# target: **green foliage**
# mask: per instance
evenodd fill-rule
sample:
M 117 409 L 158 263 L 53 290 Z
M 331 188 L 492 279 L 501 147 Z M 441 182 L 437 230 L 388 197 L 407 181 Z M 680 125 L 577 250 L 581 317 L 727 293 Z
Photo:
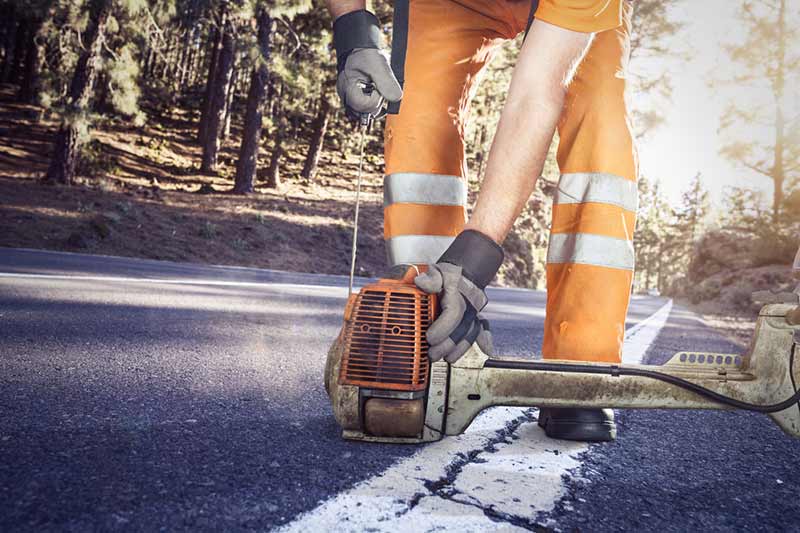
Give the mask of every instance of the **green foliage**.
M 667 239 L 674 213 L 662 195 L 659 182 L 651 182 L 646 176 L 641 176 L 638 183 L 640 201 L 634 245 L 636 262 L 636 289 L 643 292 L 653 288 L 663 289 L 669 274 L 665 271 L 671 266 L 668 262 L 667 253 L 668 246 Z
M 107 174 L 112 174 L 117 170 L 118 166 L 115 158 L 110 155 L 103 147 L 102 143 L 96 140 L 92 140 L 84 146 L 81 159 L 79 161 L 77 172 L 79 175 L 91 178 L 100 178 Z
M 673 225 L 677 238 L 693 246 L 702 231 L 706 225 L 710 210 L 709 193 L 703 186 L 699 172 L 692 180 L 688 189 L 683 192 L 681 205 L 675 213 L 675 222 Z
M 749 255 L 751 266 L 755 267 L 774 264 L 787 264 L 791 262 L 800 244 L 800 217 L 793 217 L 790 209 L 782 210 L 783 216 L 774 221 L 764 206 L 763 194 L 752 190 L 741 188 L 731 188 L 726 191 L 726 203 L 728 207 L 722 219 L 723 228 L 736 232 L 744 238 L 753 241 Z
M 211 240 L 215 239 L 218 234 L 218 226 L 210 221 L 205 221 L 201 227 L 199 232 L 200 236 L 206 239 Z
M 645 177 L 641 177 L 639 182 L 640 204 L 634 244 L 635 248 L 637 269 L 636 278 L 636 289 L 641 292 L 654 288 L 663 293 L 676 292 L 675 284 L 680 282 L 685 276 L 697 244 L 709 225 L 709 195 L 703 186 L 700 173 L 692 181 L 688 189 L 683 193 L 680 205 L 676 208 L 669 205 L 663 195 L 658 182 L 652 182 Z
M 145 116 L 139 108 L 139 102 L 141 91 L 138 78 L 140 71 L 139 63 L 135 60 L 136 50 L 135 45 L 125 44 L 112 60 L 108 62 L 106 69 L 107 80 L 111 94 L 111 102 L 115 110 L 125 116 L 132 117 L 137 125 L 144 124 Z

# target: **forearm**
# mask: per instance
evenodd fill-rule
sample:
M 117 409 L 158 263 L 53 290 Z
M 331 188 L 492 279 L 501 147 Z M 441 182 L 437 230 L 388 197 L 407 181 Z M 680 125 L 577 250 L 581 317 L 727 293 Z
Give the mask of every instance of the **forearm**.
M 466 228 L 479 231 L 497 242 L 502 243 L 531 194 L 541 173 L 554 132 L 563 108 L 566 91 L 573 72 L 591 42 L 592 35 L 565 30 L 540 21 L 535 21 L 521 51 L 495 137 L 489 154 L 486 172 L 477 203 Z
M 334 20 L 340 16 L 353 11 L 366 9 L 366 0 L 326 0 L 326 4 L 331 15 Z

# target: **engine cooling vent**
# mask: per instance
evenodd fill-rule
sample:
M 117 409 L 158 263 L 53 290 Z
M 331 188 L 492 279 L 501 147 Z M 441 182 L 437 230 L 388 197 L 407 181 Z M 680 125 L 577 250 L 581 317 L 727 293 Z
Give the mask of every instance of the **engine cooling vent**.
M 355 298 L 346 332 L 346 348 L 342 361 L 340 379 L 342 384 L 401 391 L 417 391 L 426 389 L 429 369 L 428 344 L 425 338 L 426 331 L 434 319 L 435 297 L 422 292 L 412 285 L 388 282 L 380 282 L 363 288 Z

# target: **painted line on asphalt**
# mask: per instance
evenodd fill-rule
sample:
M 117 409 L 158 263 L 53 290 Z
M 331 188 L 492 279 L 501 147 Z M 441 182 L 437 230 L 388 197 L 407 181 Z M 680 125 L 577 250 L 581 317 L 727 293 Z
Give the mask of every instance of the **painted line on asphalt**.
M 590 450 L 589 444 L 549 440 L 536 423 L 536 410 L 528 408 L 495 407 L 482 413 L 464 433 L 426 446 L 382 472 L 333 497 L 278 530 L 282 532 L 329 531 L 372 531 L 376 532 L 413 531 L 520 531 L 553 524 L 543 523 L 545 516 L 565 494 L 563 477 L 581 465 L 582 455 Z M 640 362 L 664 326 L 672 308 L 671 299 L 652 315 L 626 332 L 623 354 L 626 362 Z
M 198 286 L 209 286 L 255 288 L 272 288 L 328 290 L 333 295 L 345 297 L 347 293 L 347 285 L 334 285 L 306 283 L 293 283 L 282 281 L 269 281 L 257 282 L 235 281 L 204 279 L 154 278 L 114 276 L 18 273 L 0 272 L 0 279 L 16 279 L 47 280 L 75 282 L 129 283 Z M 491 292 L 524 291 L 530 291 L 530 289 L 525 289 L 501 287 L 490 287 Z M 353 289 L 357 290 L 373 280 L 366 278 L 357 278 Z M 346 282 L 347 278 L 342 276 L 342 280 Z
M 195 279 L 151 278 L 144 278 L 109 276 L 66 275 L 50 274 L 0 273 L 0 279 L 10 279 L 54 280 L 74 282 L 78 281 L 83 282 L 127 283 L 150 284 L 212 286 L 258 288 L 281 288 L 327 290 L 337 295 L 346 296 L 347 287 L 279 282 L 253 282 Z
M 625 364 L 640 364 L 649 347 L 654 341 L 660 331 L 666 322 L 671 312 L 673 305 L 673 300 L 669 299 L 658 311 L 643 321 L 636 324 L 626 332 L 623 348 L 622 361 Z

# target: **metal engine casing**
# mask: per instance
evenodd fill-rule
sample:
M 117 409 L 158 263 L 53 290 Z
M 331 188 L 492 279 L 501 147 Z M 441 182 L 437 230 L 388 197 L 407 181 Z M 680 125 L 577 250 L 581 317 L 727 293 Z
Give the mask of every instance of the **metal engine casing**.
M 326 389 L 334 403 L 334 412 L 347 437 L 369 440 L 421 442 L 428 406 L 429 385 L 446 380 L 447 369 L 430 364 L 427 353 L 428 345 L 424 335 L 436 316 L 437 297 L 418 290 L 412 279 L 421 272 L 418 268 L 404 265 L 393 270 L 392 275 L 365 286 L 348 300 L 345 312 L 344 327 L 329 353 L 325 376 Z M 443 404 L 435 408 L 444 410 Z

